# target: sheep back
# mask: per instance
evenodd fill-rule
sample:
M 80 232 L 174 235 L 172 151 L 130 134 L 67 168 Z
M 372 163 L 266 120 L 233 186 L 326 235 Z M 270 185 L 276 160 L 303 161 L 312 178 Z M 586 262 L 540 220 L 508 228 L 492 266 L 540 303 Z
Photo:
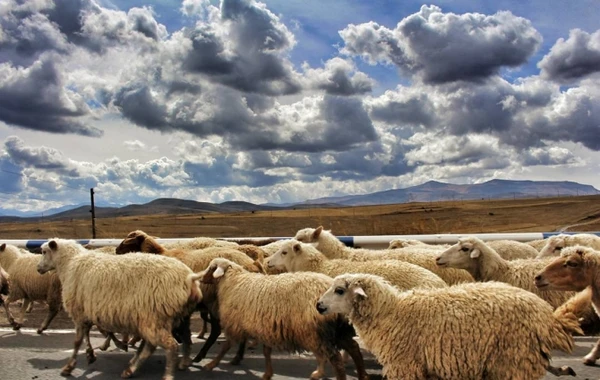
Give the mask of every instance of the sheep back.
M 486 242 L 486 244 L 497 252 L 503 259 L 508 260 L 524 259 L 535 258 L 539 253 L 535 248 L 525 243 L 520 242 L 512 240 L 495 240 Z
M 335 336 L 339 334 L 340 328 L 353 331 L 339 315 L 323 316 L 318 313 L 315 307 L 317 301 L 332 283 L 332 279 L 322 274 L 305 272 L 293 273 L 285 273 L 275 276 L 267 276 L 241 271 L 232 274 L 230 269 L 218 284 L 219 312 L 221 316 L 221 324 L 227 336 L 238 341 L 253 337 L 269 346 L 283 350 L 294 352 L 306 350 L 314 352 L 332 351 L 335 347 Z M 289 300 L 293 297 L 293 303 Z
M 82 252 L 71 259 L 65 269 L 60 271 L 63 285 L 62 297 L 65 309 L 76 323 L 83 322 L 90 322 L 105 330 L 136 334 L 144 337 L 156 345 L 158 341 L 153 341 L 152 332 L 157 326 L 170 329 L 174 320 L 182 317 L 192 311 L 198 301 L 192 299 L 195 285 L 190 283 L 189 276 L 193 273 L 188 267 L 176 260 L 155 255 L 133 254 L 119 256 Z
M 402 293 L 393 298 L 365 289 L 367 297 L 362 299 L 350 314 L 350 319 L 367 349 L 373 353 L 384 367 L 384 375 L 391 379 L 401 379 L 442 378 L 452 380 L 483 378 L 509 378 L 534 379 L 544 377 L 552 349 L 570 350 L 574 344 L 568 326 L 576 329 L 576 324 L 559 322 L 553 315 L 551 307 L 538 297 L 526 291 L 504 284 L 493 282 L 489 283 L 472 283 L 434 290 L 415 290 Z

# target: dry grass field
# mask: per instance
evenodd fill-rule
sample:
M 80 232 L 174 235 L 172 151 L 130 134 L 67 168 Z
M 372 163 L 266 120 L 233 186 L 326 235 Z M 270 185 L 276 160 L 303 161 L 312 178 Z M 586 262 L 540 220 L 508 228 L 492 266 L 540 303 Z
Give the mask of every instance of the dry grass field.
M 526 232 L 581 231 L 600 231 L 600 195 L 592 196 L 498 200 L 455 201 L 412 203 L 372 206 L 306 209 L 203 214 L 175 215 L 153 215 L 96 219 L 96 238 L 123 238 L 129 232 L 136 229 L 164 238 L 205 236 L 214 237 L 282 237 L 293 236 L 298 229 L 322 225 L 337 235 L 391 235 L 414 234 Z M 45 239 L 51 237 L 86 239 L 92 237 L 91 218 L 49 222 L 42 219 L 16 223 L 0 223 L 0 239 Z

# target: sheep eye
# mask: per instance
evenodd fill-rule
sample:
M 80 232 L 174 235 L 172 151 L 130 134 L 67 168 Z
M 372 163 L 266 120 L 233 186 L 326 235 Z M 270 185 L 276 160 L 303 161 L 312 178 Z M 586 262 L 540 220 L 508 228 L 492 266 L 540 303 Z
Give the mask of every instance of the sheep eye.
M 286 255 L 287 253 L 287 251 L 282 251 L 281 253 L 282 255 Z
M 557 247 L 555 249 L 558 251 L 560 251 L 564 248 L 562 247 Z
M 571 261 L 566 261 L 565 265 L 569 267 L 577 267 L 579 263 Z
M 336 288 L 334 292 L 336 293 L 334 294 L 343 295 L 345 292 L 346 291 L 342 288 Z
M 464 247 L 460 250 L 464 252 L 468 252 L 470 250 L 468 249 L 470 248 Z

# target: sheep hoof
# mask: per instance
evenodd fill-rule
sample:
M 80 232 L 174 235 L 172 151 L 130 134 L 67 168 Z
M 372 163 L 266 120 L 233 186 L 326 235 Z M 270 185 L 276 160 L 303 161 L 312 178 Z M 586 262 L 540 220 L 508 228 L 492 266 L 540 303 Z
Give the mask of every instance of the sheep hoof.
M 97 348 L 102 351 L 106 351 L 108 349 L 109 345 L 110 344 L 103 344 Z
M 204 366 L 203 365 L 203 369 L 207 371 L 211 371 L 216 367 L 216 363 L 212 362 L 209 363 Z
M 184 370 L 188 369 L 191 365 L 191 361 L 190 358 L 182 358 L 179 363 L 178 368 L 180 370 Z
M 120 341 L 117 340 L 113 343 L 115 343 L 116 347 L 122 350 L 123 351 L 127 352 L 128 350 L 128 345 L 126 344 L 124 344 Z
M 584 357 L 583 364 L 589 366 L 594 366 L 596 362 L 596 360 L 591 358 Z
M 325 375 L 319 371 L 315 371 L 311 374 L 310 379 L 313 380 L 318 380 L 320 379 Z
M 22 325 L 19 323 L 17 323 L 15 322 L 12 327 L 13 327 L 13 330 L 16 331 L 20 330 L 20 329 Z
M 126 368 L 121 374 L 121 378 L 125 379 L 130 378 L 133 376 L 133 372 L 130 368 Z
M 237 356 L 235 356 L 230 362 L 231 365 L 240 365 L 240 364 L 242 360 L 243 359 Z
M 270 380 L 272 379 L 272 375 L 266 374 L 265 373 L 262 377 L 262 380 Z
M 63 376 L 70 376 L 74 368 L 75 367 L 67 363 L 62 369 L 60 375 Z
M 201 361 L 205 356 L 205 355 L 202 351 L 200 352 L 196 355 L 192 361 L 196 363 Z
M 204 340 L 205 334 L 198 334 L 197 337 L 197 339 L 201 339 Z
M 96 361 L 96 357 L 93 350 L 89 350 L 87 351 L 86 352 L 87 361 L 88 365 L 89 365 L 95 362 Z

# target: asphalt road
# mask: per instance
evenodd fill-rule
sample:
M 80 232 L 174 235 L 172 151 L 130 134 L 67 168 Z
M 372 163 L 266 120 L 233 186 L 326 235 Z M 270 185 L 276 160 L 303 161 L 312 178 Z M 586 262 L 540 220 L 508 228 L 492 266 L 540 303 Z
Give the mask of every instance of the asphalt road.
M 18 332 L 13 331 L 9 328 L 0 328 L 0 380 L 30 380 L 61 379 L 60 370 L 71 353 L 74 334 L 71 330 L 49 330 L 39 337 L 33 329 L 24 329 Z M 217 353 L 217 347 L 213 347 L 207 359 L 185 371 L 176 372 L 176 379 L 217 379 L 240 380 L 260 379 L 263 375 L 264 363 L 261 349 L 249 349 L 241 365 L 233 366 L 227 363 L 233 354 L 233 349 L 218 368 L 211 372 L 204 371 L 200 366 L 207 363 Z M 89 366 L 86 363 L 84 350 L 80 351 L 77 368 L 73 372 L 73 379 L 117 379 L 134 353 L 130 352 L 123 352 L 113 347 L 105 352 L 97 351 L 97 361 Z M 293 379 L 307 379 L 316 366 L 316 362 L 310 354 L 294 355 L 278 352 L 273 352 L 273 364 L 275 373 L 274 380 Z M 557 366 L 570 365 L 578 375 L 573 379 L 600 379 L 600 367 L 588 367 L 581 364 L 581 357 L 588 353 L 591 347 L 596 341 L 598 337 L 576 337 L 576 347 L 573 353 L 569 355 L 556 351 L 552 363 Z M 160 379 L 164 370 L 164 358 L 163 351 L 158 349 L 136 373 L 135 378 L 144 379 Z M 374 380 L 381 380 L 381 369 L 371 354 L 363 350 L 368 372 Z M 104 339 L 95 331 L 92 335 L 92 345 L 98 347 Z M 356 380 L 356 374 L 352 364 L 347 365 L 348 380 Z M 204 341 L 194 338 L 193 354 L 197 353 Z M 555 379 L 554 375 L 548 374 L 543 379 Z M 328 368 L 328 376 L 332 376 L 332 369 Z

